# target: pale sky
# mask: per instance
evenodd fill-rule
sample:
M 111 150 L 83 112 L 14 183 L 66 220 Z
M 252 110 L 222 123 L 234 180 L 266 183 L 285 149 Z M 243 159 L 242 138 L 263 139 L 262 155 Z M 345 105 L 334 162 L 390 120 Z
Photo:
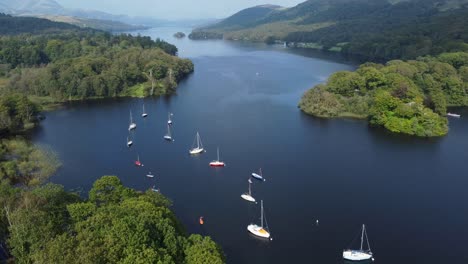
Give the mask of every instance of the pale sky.
M 246 8 L 258 5 L 267 4 L 273 4 L 288 7 L 294 6 L 306 0 L 55 0 L 66 8 L 71 8 L 92 9 L 102 11 L 113 14 L 123 14 L 133 16 L 145 16 L 163 19 L 189 19 L 212 18 L 224 18 Z

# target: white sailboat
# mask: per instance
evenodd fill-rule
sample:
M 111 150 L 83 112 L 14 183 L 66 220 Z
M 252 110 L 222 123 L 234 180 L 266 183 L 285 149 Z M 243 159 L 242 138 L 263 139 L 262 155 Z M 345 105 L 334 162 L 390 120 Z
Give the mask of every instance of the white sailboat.
M 359 250 L 355 250 L 349 249 L 343 251 L 343 257 L 345 260 L 356 261 L 360 261 L 372 259 L 373 261 L 373 254 L 371 251 L 364 223 L 362 226 L 361 237 L 361 241 L 360 248 Z M 364 236 L 365 236 L 367 243 L 367 248 L 369 249 L 365 250 L 363 248 Z
M 265 181 L 267 180 L 263 178 L 262 174 L 262 170 L 260 167 L 259 172 L 258 174 L 254 172 L 250 175 L 253 175 L 251 176 L 258 180 Z
M 256 203 L 256 201 L 254 197 L 252 197 L 251 192 L 251 185 L 252 181 L 250 179 L 250 177 L 248 180 L 249 184 L 248 193 L 245 193 L 240 196 L 245 200 L 247 200 L 247 201 Z
M 167 133 L 164 137 L 165 140 L 170 141 L 174 141 L 174 140 L 171 135 L 171 132 L 170 127 L 171 126 L 167 125 Z
M 168 119 L 167 123 L 168 125 L 172 125 L 173 121 L 172 123 L 171 117 L 173 114 L 172 113 L 168 113 Z
M 270 240 L 272 240 L 270 237 L 270 233 L 268 230 L 267 223 L 265 229 L 264 227 L 264 217 L 263 200 L 261 200 L 261 226 L 259 226 L 255 224 L 251 224 L 247 226 L 247 230 L 253 234 L 254 235 L 263 238 L 270 238 Z M 266 219 L 265 217 L 265 221 L 266 223 Z
M 199 133 L 197 132 L 194 142 L 191 149 L 189 151 L 190 155 L 191 153 L 192 155 L 201 153 L 205 151 L 203 147 Z M 196 143 L 196 148 L 195 145 L 195 141 Z
M 150 189 L 154 192 L 159 192 L 161 191 L 157 188 L 156 187 L 155 185 Z
M 154 178 L 154 173 L 153 175 L 150 171 L 146 176 L 149 178 Z
M 128 130 L 130 131 L 131 130 L 136 129 L 136 124 L 133 122 L 132 113 L 130 109 L 130 122 Z
M 221 161 L 220 162 L 219 153 L 219 146 L 217 149 L 217 160 L 215 160 L 209 163 L 210 166 L 215 167 L 224 167 L 225 165 L 225 163 Z
M 133 141 L 128 139 L 130 138 L 127 136 L 127 146 L 129 147 L 133 145 Z
M 148 115 L 145 110 L 145 104 L 143 104 L 143 108 L 142 115 L 143 118 L 147 117 Z

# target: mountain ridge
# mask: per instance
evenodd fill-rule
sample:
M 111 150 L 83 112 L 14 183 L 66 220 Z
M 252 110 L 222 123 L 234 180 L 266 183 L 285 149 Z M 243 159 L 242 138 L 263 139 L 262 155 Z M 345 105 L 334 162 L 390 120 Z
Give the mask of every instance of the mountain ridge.
M 216 24 L 201 28 L 195 29 L 191 35 L 195 40 L 198 36 L 202 39 L 213 37 L 232 40 L 255 41 L 271 43 L 280 42 L 295 47 L 306 47 L 358 55 L 364 60 L 381 61 L 399 58 L 411 59 L 420 56 L 440 53 L 446 51 L 468 50 L 468 0 L 308 0 L 293 7 L 267 12 L 262 16 L 252 17 L 244 16 L 245 20 L 240 23 L 235 18 L 250 9 L 244 9 Z

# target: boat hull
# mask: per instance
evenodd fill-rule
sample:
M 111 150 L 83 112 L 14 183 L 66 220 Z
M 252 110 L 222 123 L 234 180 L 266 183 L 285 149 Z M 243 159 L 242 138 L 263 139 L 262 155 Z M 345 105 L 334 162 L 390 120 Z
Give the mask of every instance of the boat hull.
M 251 195 L 247 194 L 242 194 L 241 197 L 242 198 L 245 200 L 250 202 L 254 202 L 254 203 L 256 202 L 255 197 L 254 199 Z
M 258 237 L 265 238 L 267 239 L 270 238 L 270 233 L 268 232 L 260 226 L 253 224 L 251 224 L 247 226 L 247 230 L 254 235 Z
M 148 116 L 149 115 L 145 113 L 143 114 L 142 115 L 143 118 Z
M 224 167 L 225 165 L 225 163 L 223 162 L 217 161 L 213 161 L 209 163 L 210 166 L 215 167 Z
M 204 149 L 202 148 L 195 148 L 190 150 L 189 149 L 189 153 L 193 155 L 202 153 L 203 151 L 204 153 Z
M 356 250 L 344 250 L 343 253 L 343 259 L 351 261 L 359 261 L 368 260 L 372 258 L 372 254 L 364 251 Z
M 265 179 L 260 175 L 256 173 L 252 173 L 252 175 L 251 173 L 252 177 L 258 180 L 265 181 Z
M 135 165 L 138 166 L 143 166 L 143 164 L 141 162 L 137 161 L 135 161 Z
M 458 114 L 448 113 L 447 112 L 447 116 L 459 118 L 462 116 Z
M 129 141 L 128 143 L 127 141 L 127 146 L 129 147 L 133 145 L 133 141 Z
M 130 123 L 128 130 L 131 130 L 136 129 L 136 125 L 137 124 L 133 123 L 131 125 Z
M 172 137 L 168 136 L 164 136 L 164 139 L 168 141 L 173 141 Z
M 148 175 L 145 176 L 149 178 L 154 178 L 154 175 L 152 175 L 148 174 Z

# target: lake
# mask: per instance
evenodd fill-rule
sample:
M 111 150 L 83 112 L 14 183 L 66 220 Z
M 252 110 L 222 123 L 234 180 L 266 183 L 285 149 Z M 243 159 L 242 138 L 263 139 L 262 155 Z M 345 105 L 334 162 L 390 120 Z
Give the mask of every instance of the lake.
M 60 110 L 46 113 L 46 118 L 32 136 L 34 143 L 50 145 L 60 156 L 63 166 L 51 180 L 71 190 L 80 190 L 84 196 L 94 181 L 103 175 L 118 175 L 125 185 L 144 191 L 155 185 L 174 202 L 174 210 L 189 232 L 209 235 L 222 246 L 229 263 L 342 263 L 342 250 L 349 247 L 358 248 L 361 224 L 366 224 L 372 251 L 378 264 L 433 263 L 467 263 L 468 227 L 468 157 L 466 153 L 468 146 L 468 110 L 457 109 L 463 118 L 450 120 L 449 136 L 437 139 L 419 139 L 391 134 L 380 129 L 369 128 L 365 121 L 349 120 L 323 120 L 304 115 L 297 107 L 301 95 L 309 88 L 324 81 L 334 71 L 355 69 L 356 65 L 338 57 L 310 51 L 293 50 L 260 44 L 236 43 L 218 40 L 200 41 L 173 38 L 172 34 L 178 31 L 189 33 L 191 29 L 169 28 L 157 28 L 138 32 L 143 35 L 162 38 L 178 46 L 180 56 L 189 58 L 195 63 L 195 72 L 179 85 L 176 96 L 140 99 L 132 98 L 70 103 Z M 257 200 L 264 200 L 265 211 L 273 241 L 265 241 L 252 237 L 246 230 L 248 223 L 259 223 L 260 205 L 241 200 L 240 195 L 247 191 L 249 175 L 261 167 L 267 182 L 253 181 L 252 192 Z M 198 130 L 207 152 L 195 157 L 188 154 Z M 130 109 L 138 127 L 132 135 L 134 147 L 126 147 Z M 164 142 L 168 112 L 174 113 L 172 131 L 175 142 Z M 216 147 L 227 166 L 223 168 L 211 168 L 207 164 L 216 158 Z M 141 116 L 143 102 L 149 115 L 145 120 Z M 133 165 L 138 156 L 145 166 L 140 168 Z M 149 170 L 157 176 L 153 180 L 145 177 Z M 203 215 L 206 223 L 200 227 L 197 219 Z

